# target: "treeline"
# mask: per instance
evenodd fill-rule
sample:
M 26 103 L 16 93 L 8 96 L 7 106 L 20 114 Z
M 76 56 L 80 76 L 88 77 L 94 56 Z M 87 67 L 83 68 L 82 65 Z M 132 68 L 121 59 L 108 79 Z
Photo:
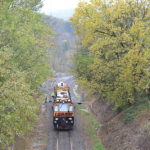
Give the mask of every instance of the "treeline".
M 51 63 L 53 67 L 56 72 L 69 72 L 72 67 L 72 55 L 74 54 L 75 48 L 75 40 L 74 31 L 73 29 L 70 21 L 66 21 L 62 19 L 51 16 L 44 16 L 44 18 L 46 21 L 52 28 L 55 32 L 55 35 L 53 39 L 55 42 L 55 48 L 54 46 L 51 50 L 52 54 L 50 58 Z
M 0 150 L 10 150 L 14 142 L 15 137 L 23 135 L 29 130 L 33 127 L 34 122 L 36 119 L 36 113 L 38 110 L 38 105 L 40 101 L 37 90 L 39 86 L 50 74 L 50 67 L 47 62 L 47 56 L 50 54 L 45 50 L 49 47 L 50 41 L 50 37 L 52 34 L 52 32 L 42 20 L 42 16 L 36 12 L 41 6 L 40 0 L 2 0 L 0 3 Z
M 142 99 L 142 97 L 150 99 L 150 0 L 107 0 L 109 1 L 101 0 L 92 0 L 89 2 L 80 2 L 71 20 L 76 30 L 81 46 L 76 55 L 74 61 L 75 66 L 74 68 L 76 75 L 79 80 L 85 87 L 90 88 L 92 92 L 103 97 L 104 100 L 108 100 L 115 105 L 115 109 L 119 109 L 132 104 L 136 103 Z
M 69 21 L 64 20 L 60 18 L 58 18 L 51 16 L 44 16 L 44 18 L 48 23 L 49 24 L 51 25 L 57 34 L 67 33 L 65 32 L 72 34 L 73 34 L 74 30 L 71 25 L 71 22 Z

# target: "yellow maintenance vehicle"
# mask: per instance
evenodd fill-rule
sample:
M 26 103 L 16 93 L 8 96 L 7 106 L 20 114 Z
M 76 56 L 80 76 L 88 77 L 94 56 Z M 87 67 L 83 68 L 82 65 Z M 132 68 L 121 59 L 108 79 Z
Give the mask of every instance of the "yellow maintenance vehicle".
M 65 83 L 61 82 L 57 84 L 54 86 L 54 102 L 59 102 L 57 103 L 64 102 L 71 102 L 71 97 L 69 89 L 69 86 Z
M 55 84 L 54 91 L 54 97 L 53 95 L 54 100 L 52 105 L 53 115 L 53 120 L 54 128 L 57 129 L 72 129 L 74 124 L 74 105 L 72 101 L 71 102 L 71 98 L 68 85 L 62 82 L 61 82 L 56 85 Z

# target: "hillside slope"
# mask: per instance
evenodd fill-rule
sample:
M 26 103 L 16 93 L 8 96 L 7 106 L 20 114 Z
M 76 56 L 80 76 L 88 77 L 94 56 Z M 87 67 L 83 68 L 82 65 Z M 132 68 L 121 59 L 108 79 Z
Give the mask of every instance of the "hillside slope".
M 150 150 L 150 103 L 146 102 L 140 105 L 134 106 L 134 111 L 132 106 L 125 110 L 117 113 L 111 110 L 112 106 L 107 103 L 99 100 L 94 99 L 94 100 L 90 106 L 91 109 L 93 113 L 94 114 L 101 125 L 98 129 L 98 133 L 101 140 L 107 150 Z

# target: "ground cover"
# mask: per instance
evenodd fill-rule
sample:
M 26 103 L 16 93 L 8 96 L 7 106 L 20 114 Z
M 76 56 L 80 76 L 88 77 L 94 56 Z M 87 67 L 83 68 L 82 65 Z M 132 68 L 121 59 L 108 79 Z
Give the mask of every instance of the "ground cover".
M 77 108 L 77 113 L 82 117 L 80 118 L 84 118 L 84 121 L 82 120 L 83 127 L 85 128 L 85 132 L 86 130 L 89 137 L 90 136 L 92 146 L 92 150 L 105 150 L 104 146 L 101 143 L 99 139 L 97 134 L 97 130 L 100 125 L 101 124 L 97 122 L 97 121 L 91 112 L 89 111 L 88 106 L 87 106 L 83 104 L 84 105 L 78 105 Z

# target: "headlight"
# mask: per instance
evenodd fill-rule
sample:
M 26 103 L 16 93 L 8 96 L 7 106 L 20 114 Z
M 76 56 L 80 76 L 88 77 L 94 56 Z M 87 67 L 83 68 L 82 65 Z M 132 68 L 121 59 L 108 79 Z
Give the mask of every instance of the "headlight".
M 59 102 L 58 98 L 56 101 Z
M 55 118 L 55 120 L 58 120 L 58 118 Z
M 67 118 L 70 120 L 72 120 L 72 118 Z
M 69 102 L 72 100 L 68 99 Z

